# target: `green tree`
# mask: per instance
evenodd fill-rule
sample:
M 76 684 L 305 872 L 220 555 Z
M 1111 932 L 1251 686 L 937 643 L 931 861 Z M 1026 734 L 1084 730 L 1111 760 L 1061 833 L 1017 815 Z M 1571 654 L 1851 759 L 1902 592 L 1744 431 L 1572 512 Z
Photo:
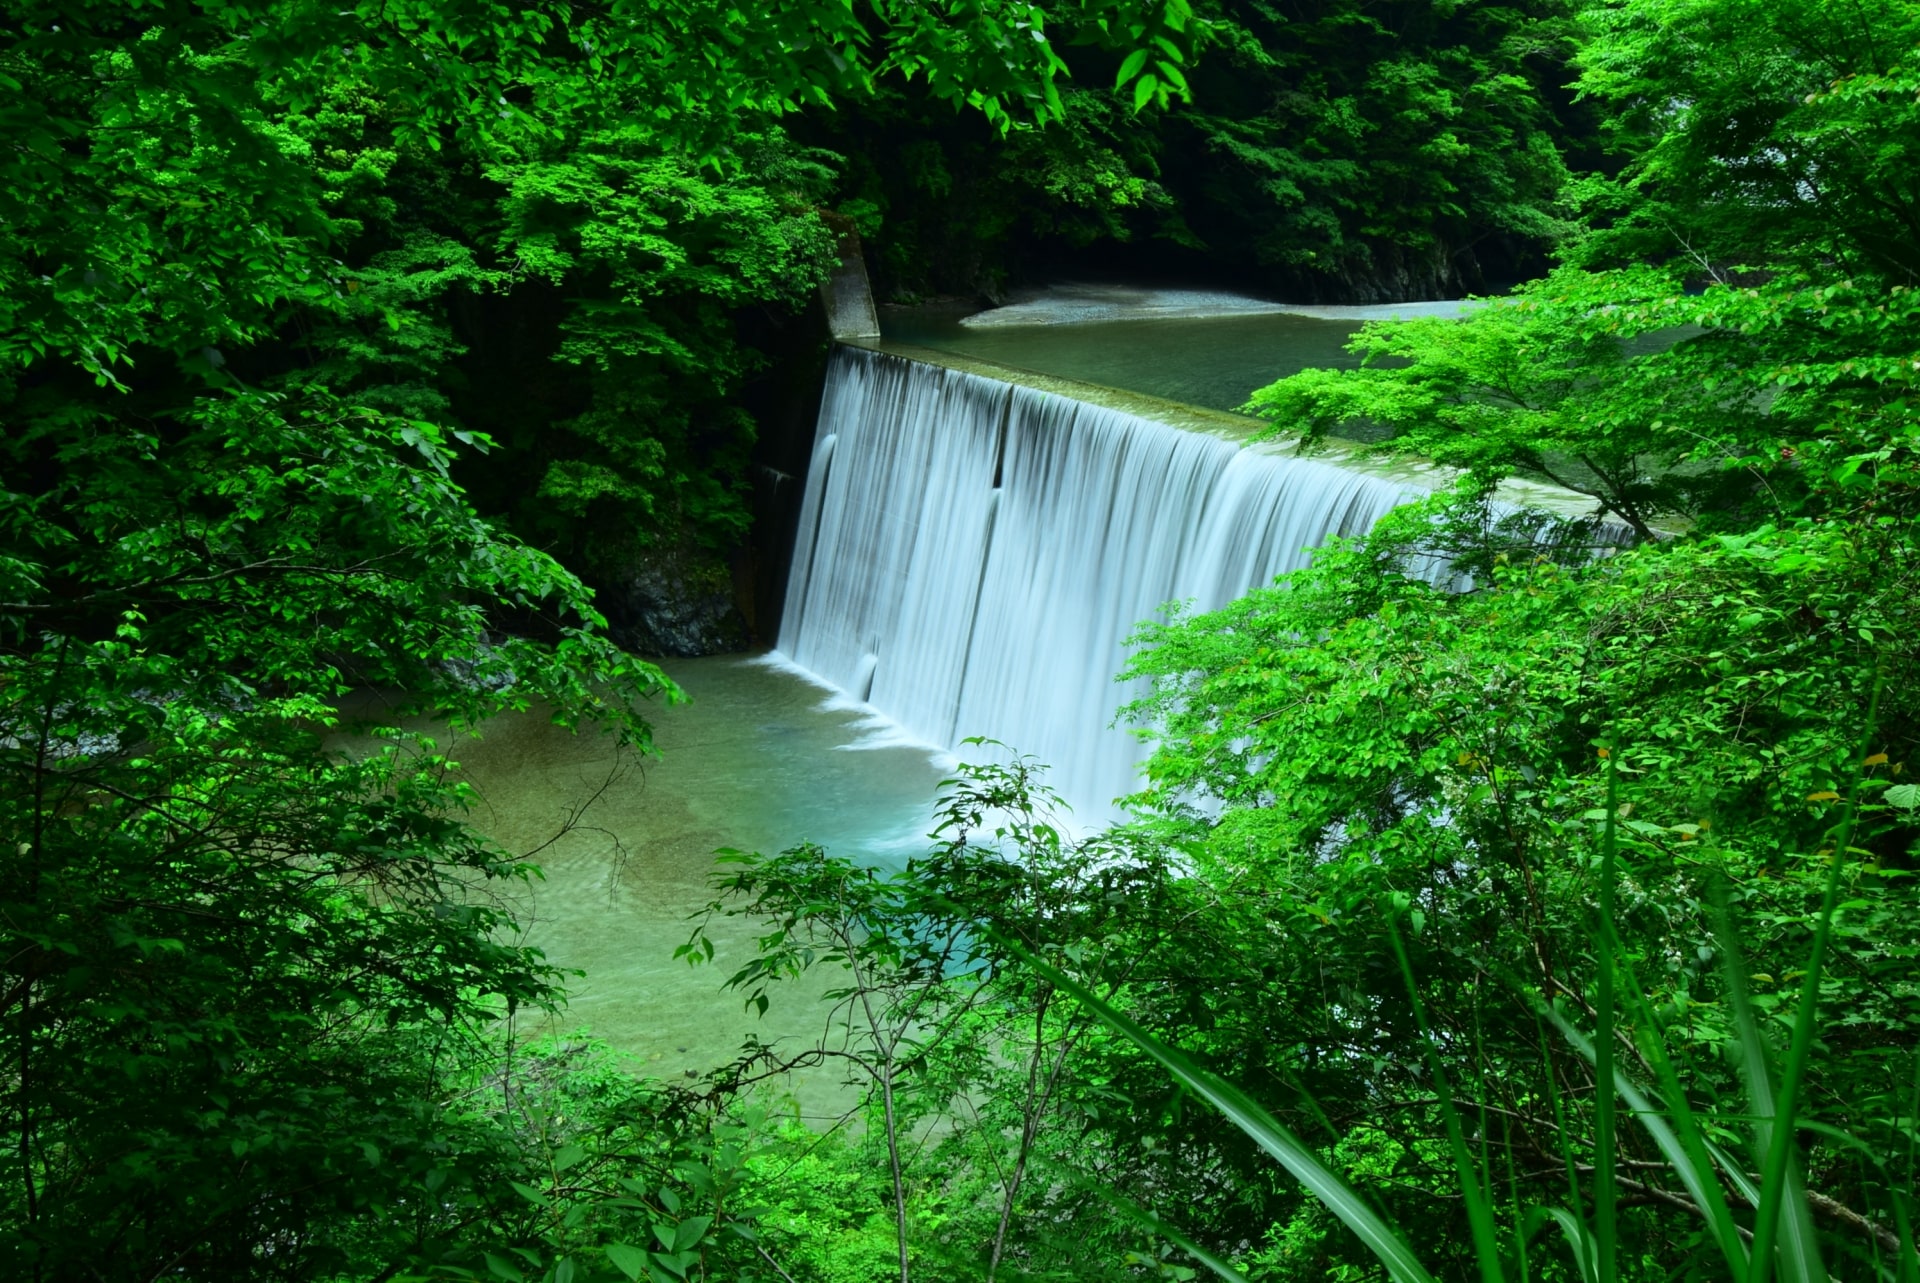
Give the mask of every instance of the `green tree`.
M 1240 271 L 1250 265 L 1275 286 L 1319 299 L 1360 301 L 1448 297 L 1537 270 L 1543 252 L 1574 229 L 1557 203 L 1567 175 L 1565 153 L 1584 148 L 1591 124 L 1556 97 L 1574 43 L 1569 7 L 1560 3 L 1488 4 L 1400 0 L 1384 5 L 1308 0 L 1303 3 L 1224 3 L 1212 14 L 1214 46 L 1193 76 L 1194 107 L 1168 116 L 1162 128 L 1166 175 L 1191 235 Z
M 1483 486 L 1513 475 L 1543 477 L 1594 497 L 1600 509 L 1648 537 L 1658 516 L 1739 527 L 1821 508 L 1889 463 L 1894 494 L 1914 441 L 1912 357 L 1920 330 L 1910 265 L 1901 258 L 1912 168 L 1906 161 L 1920 130 L 1908 65 L 1920 32 L 1911 4 L 1867 5 L 1830 22 L 1827 5 L 1708 3 L 1597 5 L 1583 16 L 1591 35 L 1579 53 L 1582 93 L 1613 108 L 1613 136 L 1627 161 L 1621 179 L 1581 181 L 1598 226 L 1567 246 L 1568 265 L 1459 323 L 1422 321 L 1366 326 L 1354 342 L 1365 368 L 1348 372 L 1311 371 L 1257 392 L 1250 407 L 1282 430 L 1315 439 L 1359 419 L 1390 429 L 1385 452 L 1419 454 L 1462 469 Z
M 1579 54 L 1581 93 L 1604 108 L 1608 136 L 1625 165 L 1617 180 L 1583 182 L 1599 231 L 1575 256 L 1588 265 L 1678 258 L 1709 278 L 1736 267 L 1817 269 L 1838 279 L 1864 275 L 1910 284 L 1920 265 L 1920 192 L 1913 177 L 1920 122 L 1914 110 L 1915 43 L 1920 43 L 1920 11 L 1905 0 L 1871 0 L 1838 8 L 1807 0 L 1624 0 L 1591 6 L 1582 14 L 1589 34 Z
M 522 1161 L 514 1129 L 459 1102 L 488 1072 L 498 1016 L 554 1000 L 556 977 L 535 951 L 509 945 L 493 883 L 529 872 L 462 826 L 463 788 L 439 749 L 375 726 L 346 752 L 342 698 L 369 687 L 389 698 L 387 721 L 429 710 L 471 727 L 499 709 L 540 706 L 646 746 L 641 702 L 674 693 L 656 670 L 617 651 L 579 580 L 478 514 L 452 473 L 491 443 L 449 419 L 434 373 L 459 346 L 443 311 L 519 269 L 596 274 L 609 308 L 660 290 L 694 313 L 802 279 L 814 250 L 803 228 L 740 249 L 726 223 L 761 220 L 754 185 L 728 179 L 770 118 L 907 73 L 997 119 L 1052 111 L 1059 68 L 1038 9 L 989 3 L 949 21 L 913 6 L 641 7 L 252 4 L 23 3 L 7 6 L 0 57 L 0 297 L 0 804 L 9 855 L 0 873 L 0 1147 L 1 1259 L 8 1277 L 391 1277 L 410 1263 L 475 1253 L 462 1239 Z M 400 209 L 423 186 L 469 202 L 474 167 L 510 196 L 494 236 L 450 236 Z M 1175 7 L 1082 6 L 1065 15 L 1124 44 L 1183 28 Z M 644 317 L 584 310 L 588 361 L 664 344 Z M 594 224 L 581 211 L 649 188 L 667 193 Z
M 1813 998 L 1826 1019 L 1802 1097 L 1808 1199 L 1830 1268 L 1855 1273 L 1878 1253 L 1905 1252 L 1901 1127 L 1915 1056 L 1914 994 L 1903 979 L 1919 813 L 1908 782 L 1914 744 L 1915 384 L 1920 318 L 1892 228 L 1906 202 L 1912 5 L 1870 6 L 1839 18 L 1826 6 L 1621 3 L 1585 13 L 1581 92 L 1613 109 L 1622 176 L 1579 185 L 1595 229 L 1567 246 L 1568 265 L 1461 320 L 1374 324 L 1356 337 L 1359 371 L 1312 371 L 1261 390 L 1251 408 L 1310 445 L 1358 420 L 1387 430 L 1372 450 L 1438 459 L 1465 474 L 1457 496 L 1397 514 L 1365 540 L 1323 551 L 1315 566 L 1215 613 L 1146 628 L 1133 673 L 1155 687 L 1133 710 L 1158 737 L 1141 806 L 1202 843 L 1204 877 L 1250 880 L 1282 928 L 1268 1042 L 1314 1058 L 1313 1096 L 1338 1123 L 1366 1120 L 1391 1143 L 1395 1220 L 1463 1271 L 1475 1255 L 1440 1101 L 1457 1100 L 1502 1199 L 1598 1206 L 1603 1171 L 1623 1212 L 1607 1239 L 1623 1278 L 1681 1269 L 1741 1277 L 1733 1220 L 1713 1220 L 1717 1189 L 1687 1187 L 1655 1138 L 1622 1121 L 1618 1150 L 1601 1145 L 1598 1068 L 1533 1015 L 1557 1001 L 1575 1025 L 1617 1019 L 1620 1070 L 1723 1141 L 1742 1134 L 1756 1104 L 1732 1067 L 1784 1051 Z M 1638 545 L 1603 551 L 1490 502 L 1496 484 L 1514 478 L 1557 481 L 1636 533 Z M 1818 989 L 1800 984 L 1831 877 L 1843 903 Z M 1414 574 L 1441 555 L 1474 574 L 1465 591 L 1438 592 Z M 1721 1158 L 1731 1188 L 1756 1190 L 1762 1159 Z M 1748 986 L 1759 1017 L 1749 1039 L 1740 1014 Z M 1724 892 L 1736 930 L 1711 925 Z

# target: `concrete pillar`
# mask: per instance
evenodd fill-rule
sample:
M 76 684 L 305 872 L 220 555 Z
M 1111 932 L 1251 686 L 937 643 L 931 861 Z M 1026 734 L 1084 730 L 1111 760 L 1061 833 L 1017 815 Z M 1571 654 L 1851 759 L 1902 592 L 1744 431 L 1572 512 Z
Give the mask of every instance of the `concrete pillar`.
M 872 340 L 880 338 L 880 330 L 858 233 L 846 219 L 831 217 L 827 220 L 836 232 L 841 261 L 821 287 L 821 295 L 827 315 L 831 336 L 838 341 Z

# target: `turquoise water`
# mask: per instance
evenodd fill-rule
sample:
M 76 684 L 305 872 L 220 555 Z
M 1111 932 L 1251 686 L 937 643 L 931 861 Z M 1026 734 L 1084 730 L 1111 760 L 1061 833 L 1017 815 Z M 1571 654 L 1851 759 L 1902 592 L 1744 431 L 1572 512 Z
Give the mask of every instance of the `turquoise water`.
M 645 760 L 617 752 L 607 737 L 561 731 L 537 713 L 501 716 L 486 724 L 481 739 L 454 743 L 453 752 L 481 797 L 470 819 L 478 828 L 513 851 L 534 854 L 546 876 L 512 900 L 532 942 L 561 967 L 579 970 L 564 1014 L 523 1029 L 525 1033 L 587 1031 L 631 1056 L 639 1070 L 662 1078 L 701 1072 L 731 1060 L 746 1035 L 812 1042 L 828 1014 L 819 996 L 829 977 L 791 987 L 764 1018 L 748 1013 L 722 982 L 751 955 L 751 931 L 735 921 L 716 927 L 716 961 L 696 969 L 671 957 L 710 898 L 716 850 L 727 847 L 775 851 L 809 840 L 871 863 L 898 864 L 925 845 L 941 764 L 924 748 L 879 742 L 860 712 L 825 706 L 826 692 L 804 678 L 743 656 L 667 661 L 662 665 L 692 698 L 685 706 L 656 708 L 652 718 L 661 756 Z M 814 1114 L 845 1099 L 834 1070 L 787 1084 Z

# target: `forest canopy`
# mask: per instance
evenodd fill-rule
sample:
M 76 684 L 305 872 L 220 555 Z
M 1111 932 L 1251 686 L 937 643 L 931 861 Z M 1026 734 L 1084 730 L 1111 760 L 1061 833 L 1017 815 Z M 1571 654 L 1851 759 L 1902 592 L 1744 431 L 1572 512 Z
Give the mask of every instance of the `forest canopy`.
M 0 1272 L 22 1279 L 1193 1279 L 1920 1279 L 1913 1202 L 1920 1073 L 1917 521 L 1920 516 L 1920 7 L 1909 0 L 1296 0 L 561 5 L 557 3 L 8 3 L 0 43 L 0 887 Z M 1354 336 L 1360 367 L 1281 379 L 1247 407 L 1305 452 L 1359 420 L 1380 452 L 1447 464 L 1460 484 L 1218 611 L 1141 621 L 1124 715 L 1154 747 L 1126 824 L 1076 829 L 1026 759 L 956 774 L 925 853 L 897 877 L 808 843 L 723 864 L 713 914 L 748 920 L 761 947 L 730 983 L 762 1007 L 820 971 L 841 1004 L 832 1046 L 744 1049 L 740 1063 L 690 1087 L 641 1079 L 589 1042 L 517 1040 L 510 1018 L 561 1004 L 568 978 L 515 936 L 500 891 L 539 871 L 468 824 L 472 791 L 440 743 L 398 729 L 417 712 L 481 732 L 493 713 L 532 709 L 646 752 L 648 706 L 679 696 L 660 669 L 614 644 L 605 585 L 652 557 L 723 571 L 749 536 L 756 377 L 819 349 L 803 313 L 854 229 L 890 295 L 992 294 L 1056 265 L 1235 277 L 1305 299 L 1361 301 L 1504 290 L 1469 317 L 1373 323 Z M 832 1056 L 863 1090 L 857 1129 L 816 1135 L 752 1087 L 787 1064 Z M 1498 499 L 1511 479 L 1552 482 L 1591 500 L 1591 520 L 1554 523 Z M 1418 571 L 1438 556 L 1459 572 L 1445 592 Z

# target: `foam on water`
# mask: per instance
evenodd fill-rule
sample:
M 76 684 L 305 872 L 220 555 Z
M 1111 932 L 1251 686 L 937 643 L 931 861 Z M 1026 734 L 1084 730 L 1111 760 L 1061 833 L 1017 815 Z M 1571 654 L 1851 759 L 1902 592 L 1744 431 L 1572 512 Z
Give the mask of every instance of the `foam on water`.
M 832 751 L 855 752 L 903 749 L 917 750 L 927 754 L 932 769 L 944 773 L 952 771 L 962 759 L 944 746 L 913 735 L 894 719 L 775 649 L 746 662 L 794 677 L 819 690 L 822 696 L 818 711 L 829 713 L 852 713 L 854 719 L 841 724 L 854 737 L 833 747 Z

